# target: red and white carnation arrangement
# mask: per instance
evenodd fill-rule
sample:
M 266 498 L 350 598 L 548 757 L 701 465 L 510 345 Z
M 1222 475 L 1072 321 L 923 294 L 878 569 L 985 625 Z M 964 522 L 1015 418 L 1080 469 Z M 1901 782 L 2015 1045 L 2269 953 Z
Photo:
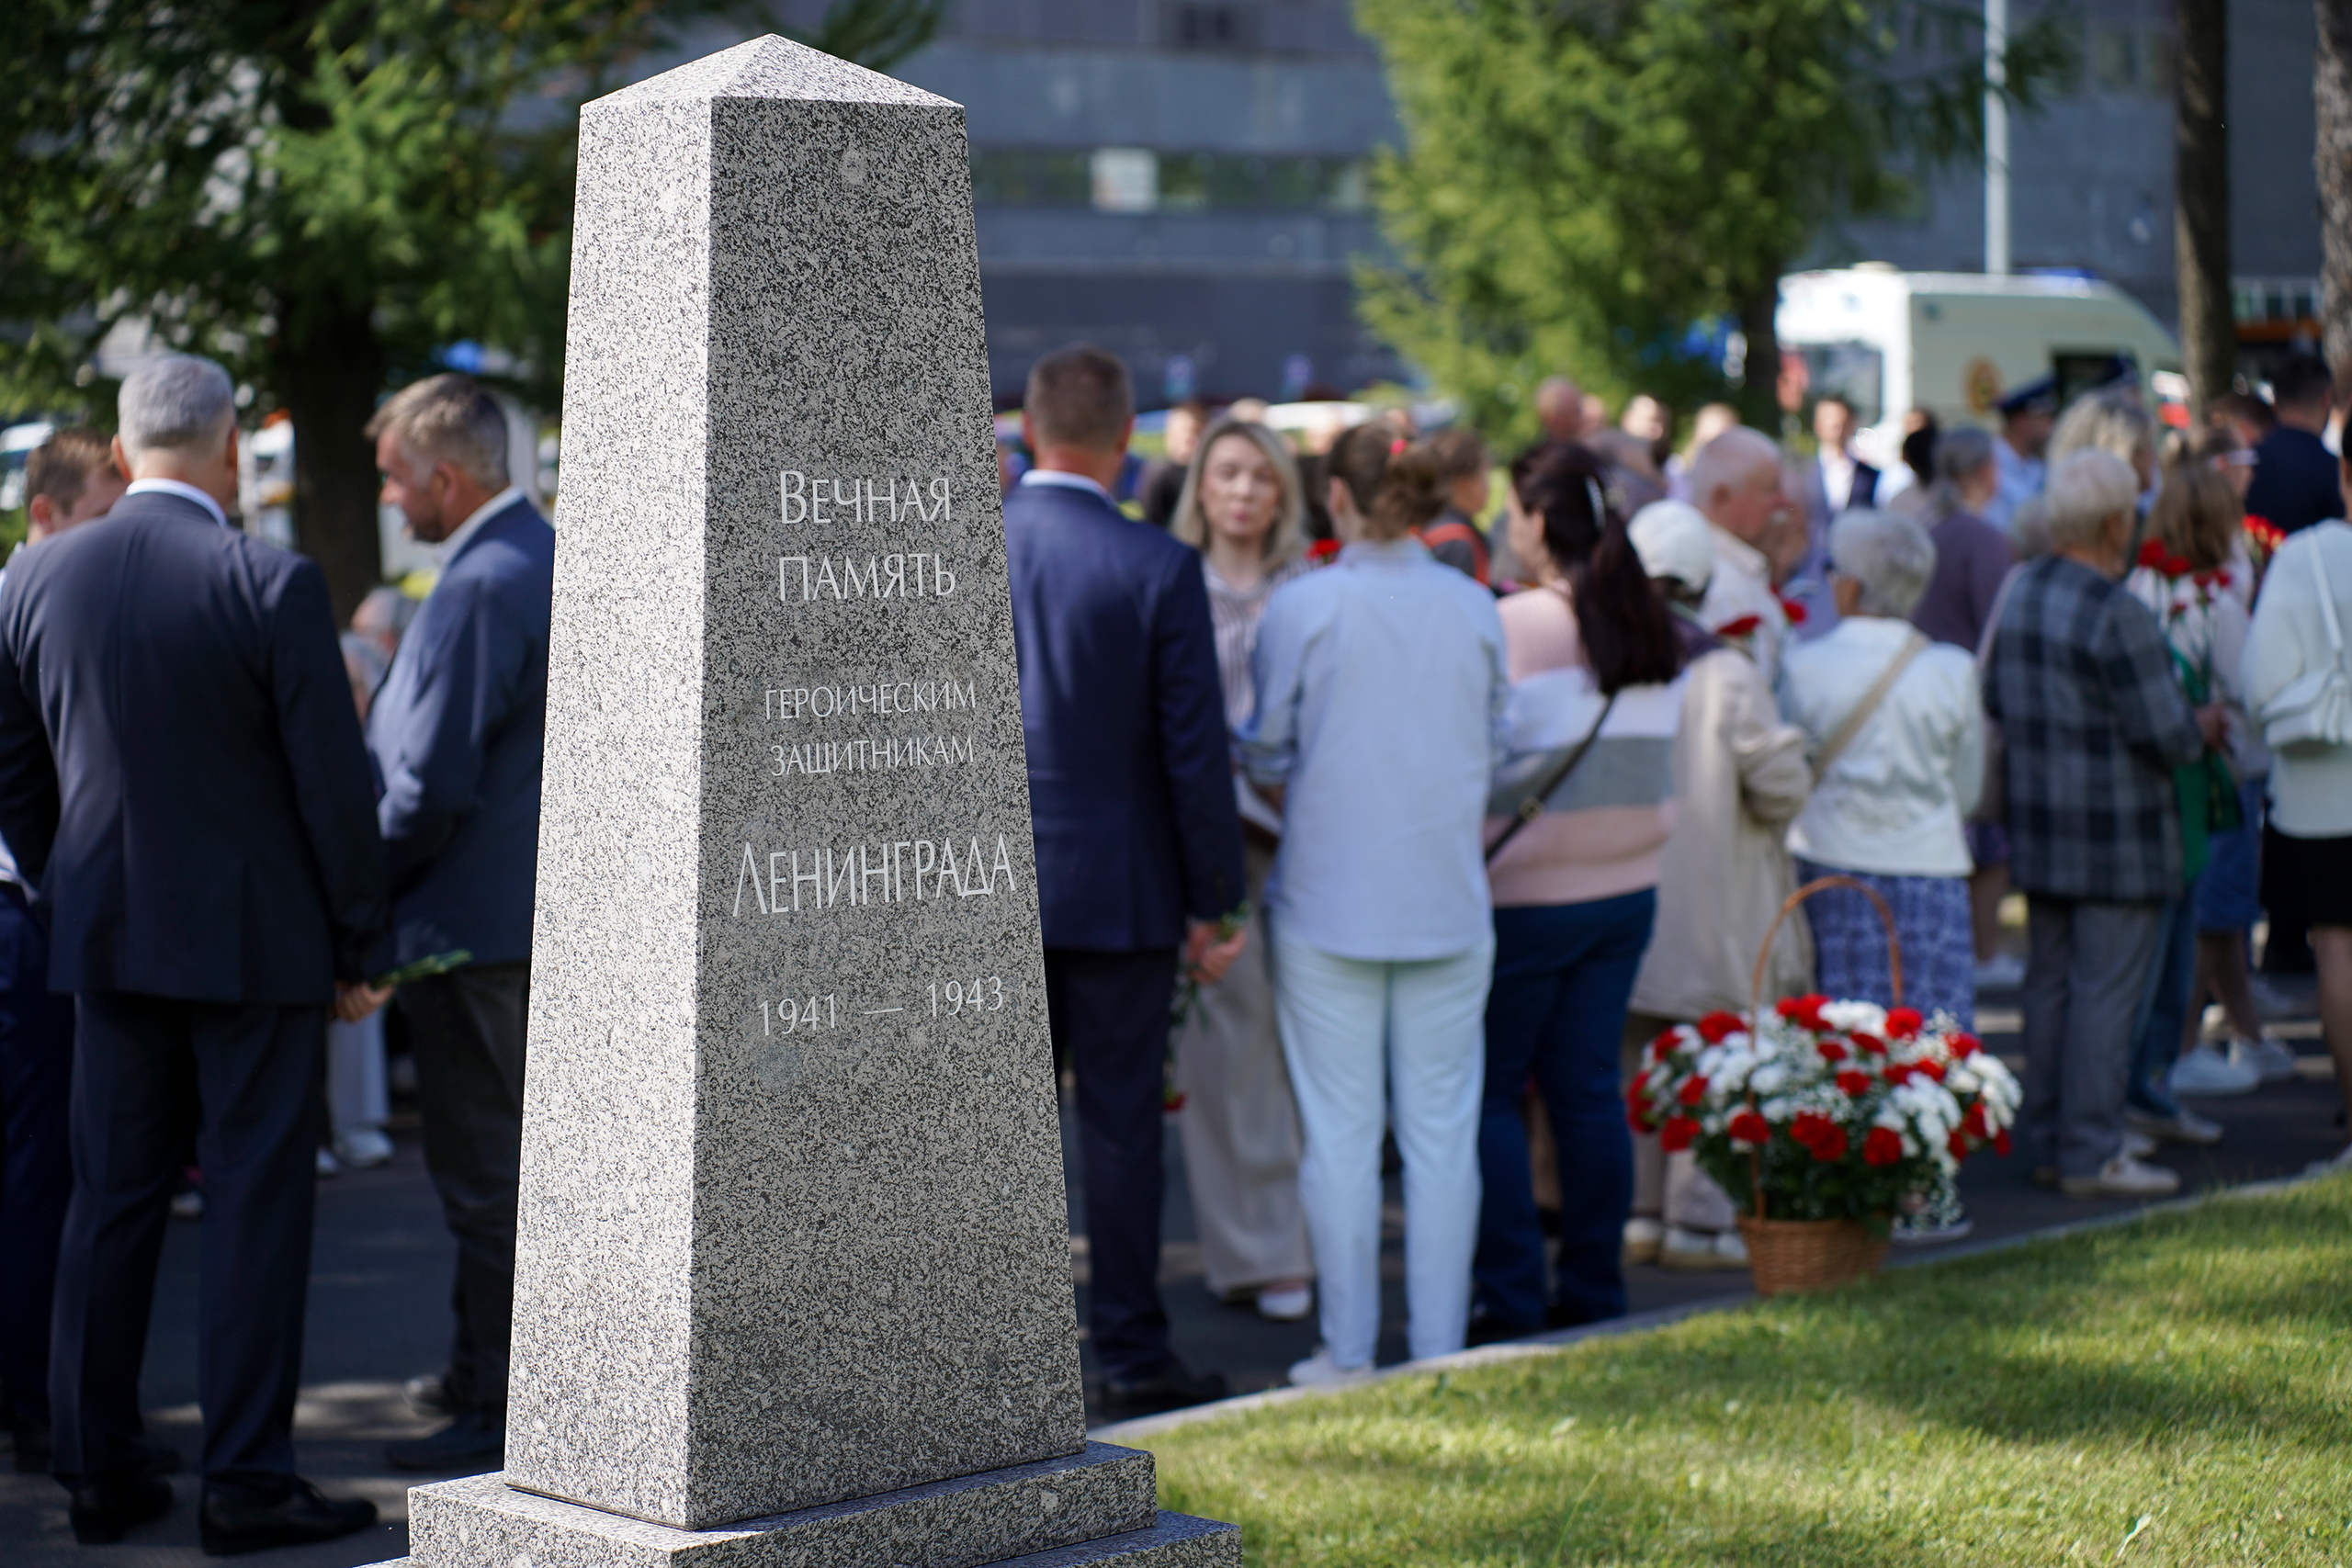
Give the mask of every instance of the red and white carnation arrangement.
M 1750 1209 L 1760 1188 L 1765 1218 L 1779 1220 L 1863 1220 L 1881 1225 L 1905 1198 L 1953 1173 L 1966 1156 L 1989 1147 L 2005 1156 L 2021 1094 L 2014 1075 L 1945 1014 L 1928 1021 L 1916 1010 L 1813 995 L 1782 999 L 1754 1027 L 1742 1016 L 1724 1011 L 1666 1031 L 1652 1043 L 1627 1096 L 1634 1128 L 1657 1132 L 1668 1153 L 1688 1149 L 1742 1209 Z

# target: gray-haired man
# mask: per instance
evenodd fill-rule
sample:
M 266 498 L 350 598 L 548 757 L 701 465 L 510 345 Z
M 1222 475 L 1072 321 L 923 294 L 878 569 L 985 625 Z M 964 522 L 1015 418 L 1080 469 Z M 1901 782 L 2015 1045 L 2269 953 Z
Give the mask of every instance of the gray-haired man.
M 355 1021 L 371 1007 L 362 979 L 381 964 L 387 901 L 369 775 L 320 569 L 226 525 L 237 479 L 233 393 L 228 376 L 211 361 L 170 355 L 142 364 L 123 383 L 115 457 L 134 481 L 104 521 L 43 540 L 14 558 L 0 593 L 0 830 L 51 916 L 51 989 L 76 995 L 78 1034 L 72 1107 L 74 1180 L 56 1290 L 51 1370 L 55 1472 L 72 1492 L 72 1528 L 82 1541 L 110 1541 L 172 1504 L 140 1434 L 139 1376 L 169 1198 L 191 1136 L 205 1177 L 200 1397 L 205 1420 L 201 1534 L 208 1551 L 227 1552 L 333 1539 L 374 1521 L 372 1504 L 327 1500 L 295 1475 L 290 1427 L 300 1374 L 328 1006 Z
M 441 575 L 401 641 L 368 716 L 368 741 L 385 789 L 379 811 L 392 885 L 395 961 L 402 964 L 461 949 L 471 954 L 464 967 L 403 987 L 400 1001 L 416 1058 L 426 1161 L 457 1246 L 454 1342 L 447 1371 L 413 1390 L 418 1404 L 450 1418 L 435 1435 L 389 1447 L 391 1463 L 413 1470 L 479 1469 L 502 1462 L 512 1298 L 530 952 L 555 540 L 552 530 L 507 475 L 507 423 L 495 399 L 464 376 L 444 375 L 404 388 L 371 422 L 385 502 L 403 513 L 411 536 L 436 549 Z

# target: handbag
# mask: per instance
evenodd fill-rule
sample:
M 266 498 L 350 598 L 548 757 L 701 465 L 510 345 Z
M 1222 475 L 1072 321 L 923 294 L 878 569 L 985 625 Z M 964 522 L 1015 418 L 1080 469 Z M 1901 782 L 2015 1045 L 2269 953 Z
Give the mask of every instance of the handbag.
M 1913 629 L 1894 660 L 1826 740 L 1812 762 L 1812 776 L 1817 786 L 1835 760 L 1857 735 L 1891 690 L 1893 685 L 1911 662 L 1929 645 L 1929 640 Z
M 2352 743 L 2352 671 L 2346 671 L 2344 637 L 2319 538 L 2314 537 L 2308 562 L 2316 582 L 2319 611 L 2331 652 L 2327 665 L 2297 677 L 2264 704 L 2259 714 L 2265 742 L 2274 750 L 2294 754 L 2341 748 Z
M 1618 694 L 1611 693 L 1589 731 L 1556 769 L 1544 783 L 1522 801 L 1501 833 L 1485 851 L 1484 861 L 1490 864 L 1522 828 L 1543 814 L 1551 796 L 1565 784 L 1595 743 L 1614 705 Z

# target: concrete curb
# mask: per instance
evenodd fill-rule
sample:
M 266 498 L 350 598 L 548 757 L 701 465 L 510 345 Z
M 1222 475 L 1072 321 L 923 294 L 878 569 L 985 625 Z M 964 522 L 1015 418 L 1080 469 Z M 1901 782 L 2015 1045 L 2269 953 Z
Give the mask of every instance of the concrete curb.
M 1182 1427 L 1345 1392 L 1390 1379 L 1478 1367 L 1549 1353 L 1566 1345 L 1658 1328 L 1700 1314 L 1738 1309 L 1758 1299 L 1750 1289 L 1611 1320 L 1380 1369 L 1364 1381 L 1334 1386 L 1278 1388 L 1090 1429 L 1091 1440 L 1138 1447 L 1145 1438 Z M 2154 1215 L 2186 1212 L 2210 1202 L 2284 1192 L 2327 1173 L 2307 1171 L 2296 1175 L 2213 1189 L 2186 1197 L 2120 1210 L 2006 1236 L 1956 1244 L 1928 1254 L 1895 1258 L 1889 1268 L 1908 1269 L 1996 1253 L 2035 1243 L 2120 1225 Z

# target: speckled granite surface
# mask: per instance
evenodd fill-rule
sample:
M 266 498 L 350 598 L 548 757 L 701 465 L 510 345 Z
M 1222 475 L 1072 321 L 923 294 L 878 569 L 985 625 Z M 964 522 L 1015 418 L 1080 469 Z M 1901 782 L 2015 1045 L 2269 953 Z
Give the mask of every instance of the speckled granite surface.
M 697 1529 L 1077 1452 L 1085 1442 L 1014 661 L 961 107 L 777 39 L 762 39 L 637 85 L 582 111 L 506 1477 L 521 1487 L 642 1519 Z
M 411 1550 L 419 1562 L 509 1568 L 520 1556 L 537 1568 L 967 1568 L 1151 1528 L 1157 1523 L 1153 1461 L 1140 1451 L 1091 1443 L 1081 1454 L 703 1531 L 680 1530 L 514 1491 L 492 1474 L 413 1489 L 411 1495 Z

